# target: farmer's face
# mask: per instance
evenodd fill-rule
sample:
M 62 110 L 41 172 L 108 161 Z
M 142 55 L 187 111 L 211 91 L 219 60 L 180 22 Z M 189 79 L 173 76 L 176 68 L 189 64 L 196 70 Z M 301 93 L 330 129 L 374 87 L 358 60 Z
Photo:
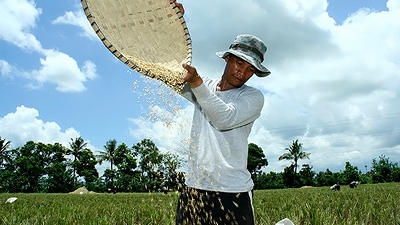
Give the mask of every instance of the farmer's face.
M 256 71 L 255 67 L 244 60 L 234 55 L 230 55 L 224 58 L 227 64 L 226 63 L 225 70 L 223 75 L 223 79 L 233 88 L 237 88 L 240 87 L 248 81 L 253 75 Z

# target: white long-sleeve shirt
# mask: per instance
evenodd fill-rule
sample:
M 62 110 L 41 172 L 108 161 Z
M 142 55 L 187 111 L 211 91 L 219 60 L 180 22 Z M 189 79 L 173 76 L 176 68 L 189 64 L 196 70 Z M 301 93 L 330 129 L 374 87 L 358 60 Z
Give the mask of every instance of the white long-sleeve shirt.
M 188 162 L 188 172 L 186 180 L 186 185 L 194 188 L 213 191 L 228 192 L 246 192 L 251 190 L 254 185 L 247 167 L 248 147 L 248 139 L 253 123 L 260 115 L 264 102 L 264 96 L 258 89 L 245 85 L 239 88 L 232 89 L 225 91 L 217 91 L 217 85 L 220 80 L 214 80 L 203 78 L 203 82 L 199 87 L 193 88 L 186 85 L 181 95 L 190 101 L 194 104 L 194 111 Z

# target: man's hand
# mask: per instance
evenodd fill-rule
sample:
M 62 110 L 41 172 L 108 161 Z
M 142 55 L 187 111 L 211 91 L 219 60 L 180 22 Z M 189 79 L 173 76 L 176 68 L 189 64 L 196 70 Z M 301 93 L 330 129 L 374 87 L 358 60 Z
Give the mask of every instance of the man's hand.
M 177 2 L 175 1 L 177 0 L 170 0 L 170 3 L 176 3 L 174 4 L 178 7 L 182 14 L 183 15 L 185 11 L 182 4 Z
M 184 77 L 183 76 L 183 81 L 189 83 L 189 84 L 191 88 L 195 88 L 201 85 L 203 82 L 202 78 L 198 75 L 196 68 L 188 64 L 184 63 L 182 66 L 186 71 L 186 73 Z

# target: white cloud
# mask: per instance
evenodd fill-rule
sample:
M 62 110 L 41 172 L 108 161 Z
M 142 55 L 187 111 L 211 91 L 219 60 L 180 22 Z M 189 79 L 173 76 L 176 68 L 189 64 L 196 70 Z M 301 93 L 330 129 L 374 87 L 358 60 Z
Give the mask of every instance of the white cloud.
M 60 143 L 69 148 L 69 143 L 71 138 L 75 138 L 80 136 L 78 132 L 72 127 L 62 131 L 60 126 L 55 122 L 46 122 L 40 119 L 38 110 L 21 105 L 22 106 L 17 107 L 15 112 L 9 113 L 3 117 L 0 117 L 0 129 L 1 137 L 12 142 L 12 147 L 20 147 L 24 145 L 27 141 L 32 141 L 46 143 Z
M 84 36 L 92 40 L 99 40 L 93 29 L 90 25 L 83 11 L 79 5 L 79 9 L 73 12 L 71 11 L 66 11 L 64 15 L 60 16 L 51 23 L 56 24 L 67 25 L 71 25 L 79 27 L 82 31 L 82 36 Z
M 1 138 L 11 142 L 11 148 L 15 148 L 24 146 L 26 142 L 31 141 L 49 144 L 60 143 L 65 147 L 69 148 L 71 140 L 80 137 L 80 133 L 71 127 L 64 130 L 55 122 L 47 122 L 40 119 L 38 110 L 34 108 L 30 108 L 23 105 L 17 107 L 15 112 L 9 113 L 3 117 L 0 117 L 0 130 Z M 90 143 L 90 140 L 85 140 L 87 143 L 87 147 L 95 154 L 97 154 L 99 150 Z M 102 165 L 97 165 L 97 169 L 102 174 L 107 166 L 107 163 Z
M 11 65 L 6 61 L 2 60 L 0 60 L 0 72 L 2 76 L 7 76 L 11 73 L 12 69 Z
M 34 1 L 20 0 L 4 0 L 0 2 L 0 15 L 2 15 L 2 22 L 0 26 L 0 38 L 15 45 L 24 50 L 31 51 L 41 51 L 42 48 L 40 43 L 29 31 L 36 26 L 36 21 L 39 17 L 42 12 L 41 8 L 36 8 Z
M 53 83 L 57 85 L 57 90 L 64 92 L 80 92 L 86 89 L 83 83 L 89 79 L 92 79 L 96 78 L 96 66 L 90 61 L 85 61 L 81 70 L 75 60 L 66 54 L 56 51 L 51 50 L 46 52 L 46 58 L 40 60 L 42 66 L 40 70 L 31 72 L 28 76 L 37 81 L 41 84 L 48 82 Z
M 396 0 L 388 0 L 387 3 L 387 8 L 391 11 L 397 11 L 395 10 L 399 11 L 400 9 L 400 1 Z
M 268 47 L 264 63 L 272 72 L 271 76 L 262 79 L 255 77 L 248 83 L 263 90 L 266 100 L 261 118 L 256 122 L 249 140 L 263 148 L 270 164 L 266 170 L 282 171 L 287 162 L 277 161 L 278 157 L 284 153 L 284 149 L 296 139 L 303 143 L 303 150 L 312 153 L 310 163 L 318 171 L 329 168 L 336 171 L 344 169 L 344 163 L 348 161 L 357 166 L 371 165 L 372 158 L 378 158 L 380 154 L 387 154 L 393 160 L 398 160 L 395 156 L 400 153 L 400 143 L 397 137 L 400 131 L 395 124 L 400 124 L 400 112 L 398 108 L 400 75 L 400 41 L 399 0 L 388 0 L 388 11 L 374 12 L 363 9 L 352 15 L 340 26 L 327 13 L 327 0 L 303 1 L 299 0 L 279 1 L 217 1 L 183 1 L 187 13 L 185 17 L 193 40 L 193 64 L 202 75 L 217 78 L 222 74 L 224 64 L 213 53 L 226 49 L 238 33 L 252 33 L 265 41 Z
M 80 92 L 86 90 L 84 83 L 89 79 L 93 79 L 97 77 L 96 71 L 96 67 L 92 61 L 85 61 L 81 70 L 78 65 L 75 59 L 65 53 L 59 51 L 54 49 L 44 49 L 39 41 L 30 31 L 36 27 L 36 22 L 42 12 L 41 8 L 37 8 L 34 1 L 26 0 L 6 0 L 0 2 L 0 13 L 4 19 L 0 26 L 0 38 L 26 51 L 31 51 L 39 53 L 46 57 L 39 60 L 42 67 L 38 70 L 26 71 L 10 65 L 3 60 L 1 66 L 3 75 L 12 71 L 16 73 L 12 75 L 21 76 L 35 81 L 39 84 L 30 84 L 30 86 L 35 87 L 39 86 L 47 82 L 55 84 L 60 92 Z M 78 14 L 79 17 L 74 20 L 74 14 L 67 18 L 56 20 L 60 23 L 65 22 L 69 19 L 73 22 L 83 23 L 82 15 Z
M 3 76 L 11 77 L 23 77 L 32 81 L 28 86 L 33 89 L 39 88 L 46 83 L 51 83 L 56 85 L 56 89 L 61 92 L 80 92 L 86 90 L 83 82 L 97 78 L 97 73 L 95 64 L 90 61 L 85 61 L 81 67 L 79 67 L 76 61 L 68 55 L 59 51 L 45 50 L 46 58 L 40 59 L 41 67 L 39 70 L 26 71 L 22 70 L 15 66 L 10 64 L 6 61 L 0 59 L 0 71 Z

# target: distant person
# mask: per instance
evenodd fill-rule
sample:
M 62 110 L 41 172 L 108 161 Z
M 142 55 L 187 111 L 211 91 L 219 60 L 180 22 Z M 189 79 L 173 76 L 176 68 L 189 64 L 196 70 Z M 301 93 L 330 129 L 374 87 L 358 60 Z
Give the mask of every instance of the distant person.
M 356 188 L 358 186 L 359 182 L 357 181 L 352 181 L 349 185 L 350 188 Z
M 339 192 L 340 188 L 340 185 L 337 183 L 333 185 L 329 188 L 332 190 L 338 190 Z

